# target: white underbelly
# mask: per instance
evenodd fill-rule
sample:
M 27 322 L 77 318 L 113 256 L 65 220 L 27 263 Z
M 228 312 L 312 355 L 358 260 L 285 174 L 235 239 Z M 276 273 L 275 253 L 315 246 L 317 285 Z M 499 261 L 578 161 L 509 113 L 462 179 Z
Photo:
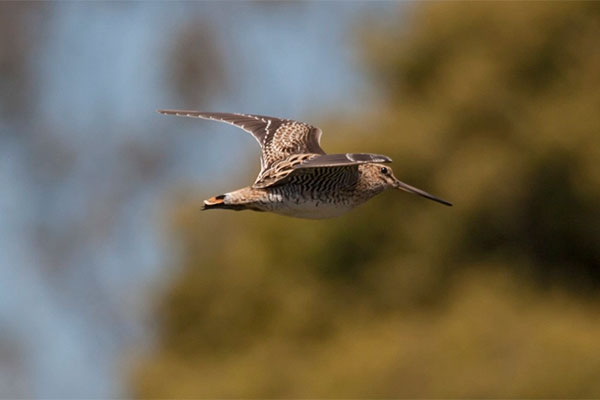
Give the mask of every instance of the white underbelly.
M 316 200 L 311 200 L 309 201 L 301 202 L 297 204 L 294 202 L 283 204 L 279 204 L 269 211 L 279 214 L 300 218 L 315 219 L 333 218 L 342 215 L 354 207 L 344 204 L 338 204 Z

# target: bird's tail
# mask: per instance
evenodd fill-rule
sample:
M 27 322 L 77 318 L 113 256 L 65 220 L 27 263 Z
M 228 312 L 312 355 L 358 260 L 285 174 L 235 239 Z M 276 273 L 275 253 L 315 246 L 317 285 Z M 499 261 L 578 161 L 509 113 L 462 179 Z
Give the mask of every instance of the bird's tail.
M 226 194 L 221 194 L 223 195 L 214 196 L 206 200 L 204 200 L 204 204 L 202 210 L 217 209 L 221 209 L 242 210 L 246 208 L 244 204 L 226 204 L 225 202 Z
M 214 209 L 226 209 L 239 211 L 240 210 L 248 210 L 263 211 L 257 202 L 260 196 L 264 196 L 263 190 L 258 190 L 251 187 L 246 187 L 237 190 L 216 196 L 214 196 L 204 201 L 204 205 L 203 210 Z

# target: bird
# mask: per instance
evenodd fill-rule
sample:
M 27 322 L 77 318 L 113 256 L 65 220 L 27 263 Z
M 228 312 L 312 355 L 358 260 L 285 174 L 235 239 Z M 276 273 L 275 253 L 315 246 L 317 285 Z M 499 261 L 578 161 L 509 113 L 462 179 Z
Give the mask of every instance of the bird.
M 306 123 L 289 119 L 250 114 L 177 110 L 159 109 L 160 114 L 206 119 L 233 125 L 251 134 L 261 147 L 261 170 L 252 185 L 204 200 L 203 210 L 223 209 L 230 210 L 249 210 L 267 212 L 298 218 L 319 219 L 337 217 L 365 202 L 388 189 L 399 189 L 451 207 L 451 203 L 401 181 L 396 178 L 388 164 L 392 162 L 391 158 L 382 154 L 360 153 L 327 154 L 320 146 L 321 129 Z

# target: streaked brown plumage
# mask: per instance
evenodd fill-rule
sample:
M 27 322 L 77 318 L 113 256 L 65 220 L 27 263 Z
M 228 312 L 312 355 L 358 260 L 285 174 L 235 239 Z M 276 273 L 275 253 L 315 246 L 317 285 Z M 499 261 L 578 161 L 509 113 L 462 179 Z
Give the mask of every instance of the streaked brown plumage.
M 255 182 L 250 186 L 208 199 L 204 201 L 204 209 L 222 209 L 267 211 L 290 216 L 315 219 L 339 216 L 389 188 L 399 189 L 422 196 L 446 205 L 451 204 L 428 193 L 399 181 L 393 174 L 390 168 L 382 164 L 392 162 L 388 156 L 364 153 L 326 154 L 319 145 L 322 131 L 318 128 L 302 122 L 259 115 L 203 112 L 176 110 L 158 110 L 163 114 L 209 119 L 232 124 L 252 134 L 261 146 L 261 170 Z

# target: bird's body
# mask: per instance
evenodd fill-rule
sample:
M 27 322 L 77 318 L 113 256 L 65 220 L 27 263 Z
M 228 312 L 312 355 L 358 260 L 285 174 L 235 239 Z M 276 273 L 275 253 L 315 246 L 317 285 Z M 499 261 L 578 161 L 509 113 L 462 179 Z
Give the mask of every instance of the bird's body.
M 382 164 L 392 162 L 388 156 L 363 153 L 327 154 L 321 149 L 319 144 L 321 133 L 320 129 L 301 122 L 258 115 L 220 113 L 208 113 L 192 111 L 160 110 L 162 114 L 203 118 L 221 121 L 240 127 L 253 135 L 262 147 L 261 170 L 253 185 L 204 200 L 204 209 L 224 209 L 264 211 L 301 218 L 319 219 L 339 216 L 389 188 L 396 188 L 420 195 L 447 205 L 451 204 L 414 187 L 408 185 L 395 178 L 390 168 Z
M 363 171 L 368 167 L 359 166 L 354 173 L 334 169 L 320 168 L 314 168 L 308 173 L 293 177 L 285 184 L 271 186 L 264 188 L 254 188 L 250 186 L 225 194 L 221 208 L 231 208 L 236 209 L 240 204 L 245 209 L 252 209 L 258 211 L 266 211 L 294 217 L 317 219 L 336 217 L 361 204 L 384 190 L 383 186 L 370 188 L 365 184 L 367 180 L 363 175 Z M 207 203 L 217 202 L 221 199 L 215 198 L 207 199 Z

